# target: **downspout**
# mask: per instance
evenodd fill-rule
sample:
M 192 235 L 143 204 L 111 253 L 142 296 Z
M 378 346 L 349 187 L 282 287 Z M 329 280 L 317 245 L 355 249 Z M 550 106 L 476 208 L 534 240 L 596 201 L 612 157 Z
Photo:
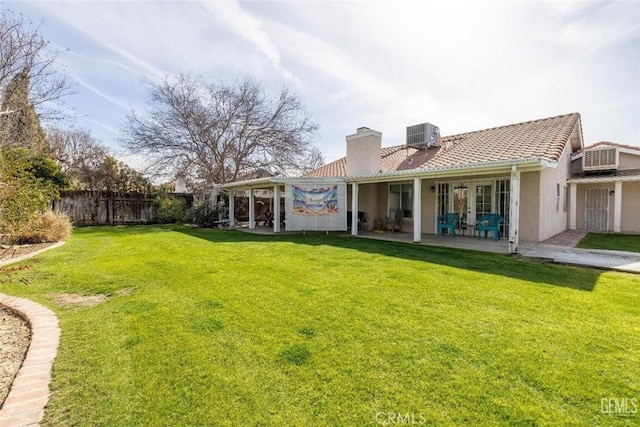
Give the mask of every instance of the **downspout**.
M 519 238 L 519 212 L 520 190 L 520 173 L 515 165 L 513 165 L 511 170 L 510 189 L 510 213 L 509 236 L 509 251 L 512 255 L 518 252 Z

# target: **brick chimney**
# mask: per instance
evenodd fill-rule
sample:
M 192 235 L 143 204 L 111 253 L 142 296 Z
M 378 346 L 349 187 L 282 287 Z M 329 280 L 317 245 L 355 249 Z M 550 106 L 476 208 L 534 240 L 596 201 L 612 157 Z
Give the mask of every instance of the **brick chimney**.
M 378 173 L 381 169 L 381 141 L 382 133 L 366 127 L 360 127 L 355 134 L 346 136 L 347 150 L 346 167 L 348 176 Z

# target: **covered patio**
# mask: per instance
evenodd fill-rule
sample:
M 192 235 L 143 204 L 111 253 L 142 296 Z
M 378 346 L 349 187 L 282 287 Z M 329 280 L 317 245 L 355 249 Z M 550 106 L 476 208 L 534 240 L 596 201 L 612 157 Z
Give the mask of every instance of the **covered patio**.
M 510 253 L 509 242 L 507 239 L 501 239 L 496 242 L 491 237 L 478 239 L 477 234 L 474 236 L 462 236 L 456 235 L 455 239 L 447 235 L 422 234 L 419 242 L 415 242 L 413 232 L 390 232 L 368 231 L 360 231 L 354 237 L 378 240 L 412 243 L 423 245 L 451 248 L 472 250 L 495 253 L 506 254 Z M 273 228 L 268 226 L 256 226 L 252 228 L 244 227 L 236 227 L 238 231 L 263 235 L 271 235 L 275 234 Z M 532 242 L 520 241 L 520 249 L 524 251 L 528 250 L 534 247 L 538 243 Z M 299 234 L 302 232 L 296 231 L 281 231 L 276 234 Z M 352 234 L 349 232 L 329 232 L 332 234 L 340 234 L 346 237 Z M 306 233 L 323 234 L 326 232 L 303 232 Z

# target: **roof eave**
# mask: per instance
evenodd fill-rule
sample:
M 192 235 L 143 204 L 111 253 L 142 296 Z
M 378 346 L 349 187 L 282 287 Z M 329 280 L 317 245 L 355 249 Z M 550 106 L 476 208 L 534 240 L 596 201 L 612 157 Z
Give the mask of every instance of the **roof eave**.
M 263 178 L 218 184 L 214 186 L 215 189 L 222 190 L 247 189 L 266 188 L 278 185 L 301 183 L 302 182 L 307 183 L 320 184 L 343 183 L 345 178 L 337 177 L 324 177 L 320 178 L 316 177 L 312 178 L 308 177 L 269 177 L 267 178 Z
M 596 183 L 617 182 L 615 181 L 624 182 L 629 182 L 640 181 L 640 175 L 634 176 L 624 176 L 594 177 L 568 178 L 567 183 L 577 183 L 575 184 L 584 183 Z
M 393 180 L 403 180 L 420 177 L 421 178 L 430 177 L 437 178 L 441 177 L 458 176 L 462 173 L 469 174 L 480 174 L 503 173 L 510 172 L 512 166 L 516 165 L 521 172 L 540 170 L 548 167 L 553 168 L 557 167 L 557 162 L 538 157 L 516 159 L 470 164 L 466 164 L 447 166 L 424 168 L 357 176 L 346 177 L 345 180 L 350 183 L 365 183 L 386 181 Z

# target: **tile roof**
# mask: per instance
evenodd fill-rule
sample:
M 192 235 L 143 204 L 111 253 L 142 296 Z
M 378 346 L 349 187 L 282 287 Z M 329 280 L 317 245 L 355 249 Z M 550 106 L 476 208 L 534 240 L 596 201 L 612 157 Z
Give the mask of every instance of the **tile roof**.
M 443 137 L 441 146 L 437 148 L 419 149 L 402 145 L 382 148 L 381 153 L 382 172 L 389 172 L 416 169 L 427 169 L 433 167 L 442 167 L 531 158 L 539 158 L 555 161 L 559 159 L 576 126 L 580 126 L 580 116 L 578 112 L 564 115 Z M 346 156 L 316 169 L 304 176 L 311 177 L 346 176 Z
M 574 154 L 578 154 L 582 152 L 587 149 L 593 149 L 593 148 L 609 146 L 630 149 L 640 151 L 640 147 L 639 146 L 635 146 L 627 145 L 616 143 L 605 141 L 601 141 L 585 147 Z

